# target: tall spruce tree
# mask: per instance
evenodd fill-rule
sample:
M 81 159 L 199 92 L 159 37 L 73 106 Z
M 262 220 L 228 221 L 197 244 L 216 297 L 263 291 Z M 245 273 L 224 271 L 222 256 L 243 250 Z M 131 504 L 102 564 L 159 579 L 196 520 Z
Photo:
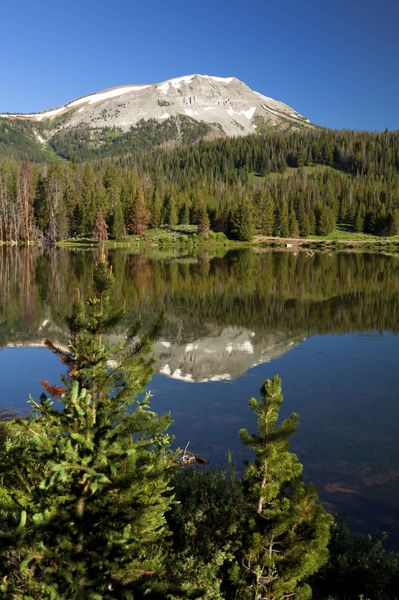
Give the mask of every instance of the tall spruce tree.
M 42 395 L 39 402 L 31 400 L 34 411 L 32 416 L 14 423 L 12 436 L 0 436 L 0 513 L 3 517 L 0 529 L 0 590 L 5 598 L 64 599 L 136 598 L 138 588 L 142 594 L 150 592 L 153 579 L 162 568 L 167 531 L 165 514 L 171 503 L 168 479 L 173 460 L 168 448 L 169 438 L 165 433 L 170 421 L 169 416 L 159 417 L 149 409 L 149 394 L 138 400 L 137 395 L 148 384 L 152 365 L 148 362 L 149 336 L 137 339 L 137 326 L 133 327 L 126 338 L 112 347 L 106 346 L 105 333 L 119 317 L 110 313 L 107 292 L 111 283 L 111 275 L 104 261 L 95 270 L 93 296 L 84 303 L 78 301 L 69 320 L 71 338 L 68 351 L 48 342 L 49 346 L 69 368 L 61 386 L 52 386 L 44 382 L 48 395 Z
M 207 210 L 205 205 L 202 205 L 200 210 L 199 221 L 198 229 L 199 235 L 205 239 L 209 238 L 210 226 L 210 222 Z
M 290 232 L 289 231 L 289 214 L 288 207 L 286 202 L 282 202 L 279 208 L 278 214 L 277 225 L 277 235 L 284 237 L 288 237 Z
M 231 223 L 230 234 L 232 238 L 241 241 L 251 241 L 253 236 L 253 225 L 252 208 L 247 198 L 242 198 L 233 212 Z
M 255 461 L 247 466 L 244 478 L 244 492 L 246 500 L 246 507 L 244 516 L 242 549 L 232 573 L 237 585 L 238 597 L 248 600 L 281 600 L 285 598 L 307 599 L 311 597 L 311 590 L 306 580 L 324 564 L 328 557 L 327 547 L 331 522 L 331 518 L 319 503 L 315 489 L 302 481 L 302 466 L 295 454 L 289 451 L 289 438 L 296 430 L 298 417 L 294 412 L 279 425 L 277 421 L 283 398 L 280 379 L 276 376 L 271 380 L 267 380 L 262 387 L 260 400 L 253 398 L 248 402 L 258 419 L 257 433 L 251 435 L 245 428 L 240 431 L 241 441 L 255 453 Z
M 258 221 L 259 233 L 262 235 L 269 236 L 273 235 L 274 225 L 274 218 L 275 207 L 273 199 L 268 191 L 260 195 L 257 204 Z
M 176 200 L 173 194 L 170 194 L 167 200 L 167 213 L 166 222 L 170 227 L 174 227 L 177 225 L 178 221 L 178 215 L 177 211 Z
M 152 198 L 151 211 L 151 224 L 150 222 L 152 228 L 159 228 L 162 224 L 162 212 L 163 206 L 161 196 L 158 190 L 155 187 Z
M 317 234 L 322 236 L 327 235 L 333 231 L 336 224 L 336 222 L 333 210 L 328 206 L 324 205 L 316 209 L 316 217 L 317 223 L 316 230 Z
M 117 199 L 114 205 L 112 214 L 111 237 L 114 239 L 123 239 L 126 235 L 126 229 L 125 227 L 123 211 L 121 203 L 119 199 Z

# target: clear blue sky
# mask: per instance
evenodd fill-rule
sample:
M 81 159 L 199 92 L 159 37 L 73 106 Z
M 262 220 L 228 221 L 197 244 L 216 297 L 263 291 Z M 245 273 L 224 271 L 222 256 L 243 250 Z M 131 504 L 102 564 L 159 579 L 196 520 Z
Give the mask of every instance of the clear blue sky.
M 71 0 L 63 2 L 44 0 L 7 0 L 1 6 L 0 63 L 0 112 L 35 111 L 51 108 L 85 94 L 121 84 L 157 82 L 175 76 L 193 73 L 238 77 L 258 91 L 286 102 L 316 123 L 330 127 L 378 130 L 399 128 L 399 0 Z

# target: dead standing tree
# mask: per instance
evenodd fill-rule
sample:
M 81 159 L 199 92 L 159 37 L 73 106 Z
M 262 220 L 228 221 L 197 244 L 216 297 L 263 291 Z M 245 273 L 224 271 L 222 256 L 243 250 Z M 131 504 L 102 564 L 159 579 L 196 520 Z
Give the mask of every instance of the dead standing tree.
M 62 200 L 63 192 L 62 172 L 57 165 L 50 168 L 47 178 L 47 189 L 49 206 L 50 212 L 48 229 L 46 237 L 49 243 L 53 245 L 58 239 L 62 238 L 64 231 L 60 231 L 59 222 L 59 213 Z
M 131 208 L 128 229 L 133 235 L 143 235 L 147 229 L 151 219 L 151 214 L 149 210 L 146 205 L 145 199 L 143 194 L 140 190 L 136 196 Z
M 103 211 L 99 210 L 95 215 L 95 219 L 93 233 L 93 237 L 99 242 L 100 250 L 100 256 L 101 260 L 105 260 L 107 254 L 105 245 L 108 240 L 108 228 Z
M 18 211 L 18 219 L 20 226 L 20 235 L 27 245 L 31 242 L 33 227 L 33 204 L 34 200 L 33 177 L 33 169 L 32 164 L 28 161 L 23 161 L 20 167 L 17 193 Z

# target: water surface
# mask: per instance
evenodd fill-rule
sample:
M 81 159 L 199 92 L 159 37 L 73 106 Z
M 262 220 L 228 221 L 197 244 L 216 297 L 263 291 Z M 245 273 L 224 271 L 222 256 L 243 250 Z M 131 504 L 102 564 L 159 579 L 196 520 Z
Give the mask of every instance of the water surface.
M 213 465 L 225 465 L 227 450 L 232 450 L 239 470 L 246 456 L 237 436 L 241 426 L 254 427 L 254 419 L 247 406 L 248 397 L 256 395 L 264 379 L 277 373 L 282 377 L 285 397 L 283 415 L 295 410 L 300 414 L 300 425 L 292 444 L 304 465 L 306 478 L 315 482 L 326 505 L 345 517 L 357 531 L 387 530 L 394 544 L 399 542 L 399 403 L 398 390 L 399 258 L 368 254 L 317 254 L 313 256 L 280 252 L 231 252 L 222 256 L 148 256 L 119 252 L 109 254 L 115 276 L 113 303 L 126 306 L 126 317 L 117 334 L 122 335 L 130 320 L 140 313 L 146 326 L 162 309 L 166 315 L 166 325 L 153 347 L 158 373 L 152 380 L 153 406 L 159 411 L 171 410 L 174 418 L 173 432 L 178 443 L 208 457 Z M 28 393 L 39 396 L 41 379 L 55 380 L 62 370 L 55 356 L 43 349 L 31 346 L 48 337 L 64 343 L 68 335 L 63 320 L 76 289 L 88 293 L 95 257 L 92 253 L 60 250 L 51 254 L 3 248 L 0 257 L 0 344 L 1 405 L 23 407 Z

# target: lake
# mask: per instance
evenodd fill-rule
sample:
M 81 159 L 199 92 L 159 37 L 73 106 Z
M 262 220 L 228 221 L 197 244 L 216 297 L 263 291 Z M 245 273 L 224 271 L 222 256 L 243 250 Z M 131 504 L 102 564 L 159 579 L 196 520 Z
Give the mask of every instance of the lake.
M 306 479 L 315 483 L 326 506 L 349 522 L 355 531 L 387 531 L 392 545 L 399 546 L 399 336 L 399 257 L 362 253 L 323 253 L 245 250 L 195 255 L 154 250 L 145 254 L 119 250 L 108 253 L 115 277 L 112 299 L 115 307 L 125 307 L 126 315 L 114 336 L 122 335 L 131 321 L 141 314 L 144 328 L 163 311 L 166 323 L 154 344 L 155 374 L 149 386 L 153 394 L 152 405 L 158 412 L 171 411 L 174 418 L 173 432 L 176 443 L 208 458 L 212 466 L 225 466 L 227 450 L 233 451 L 238 472 L 247 456 L 240 444 L 238 429 L 256 425 L 246 402 L 253 395 L 257 395 L 263 380 L 277 373 L 282 377 L 284 394 L 283 417 L 293 410 L 300 414 L 299 428 L 291 443 L 303 463 Z M 41 250 L 0 247 L 0 405 L 25 409 L 28 394 L 39 396 L 43 378 L 55 383 L 62 370 L 57 358 L 39 345 L 45 336 L 64 344 L 68 337 L 64 321 L 78 288 L 83 295 L 89 292 L 96 252 L 60 249 L 47 253 Z

